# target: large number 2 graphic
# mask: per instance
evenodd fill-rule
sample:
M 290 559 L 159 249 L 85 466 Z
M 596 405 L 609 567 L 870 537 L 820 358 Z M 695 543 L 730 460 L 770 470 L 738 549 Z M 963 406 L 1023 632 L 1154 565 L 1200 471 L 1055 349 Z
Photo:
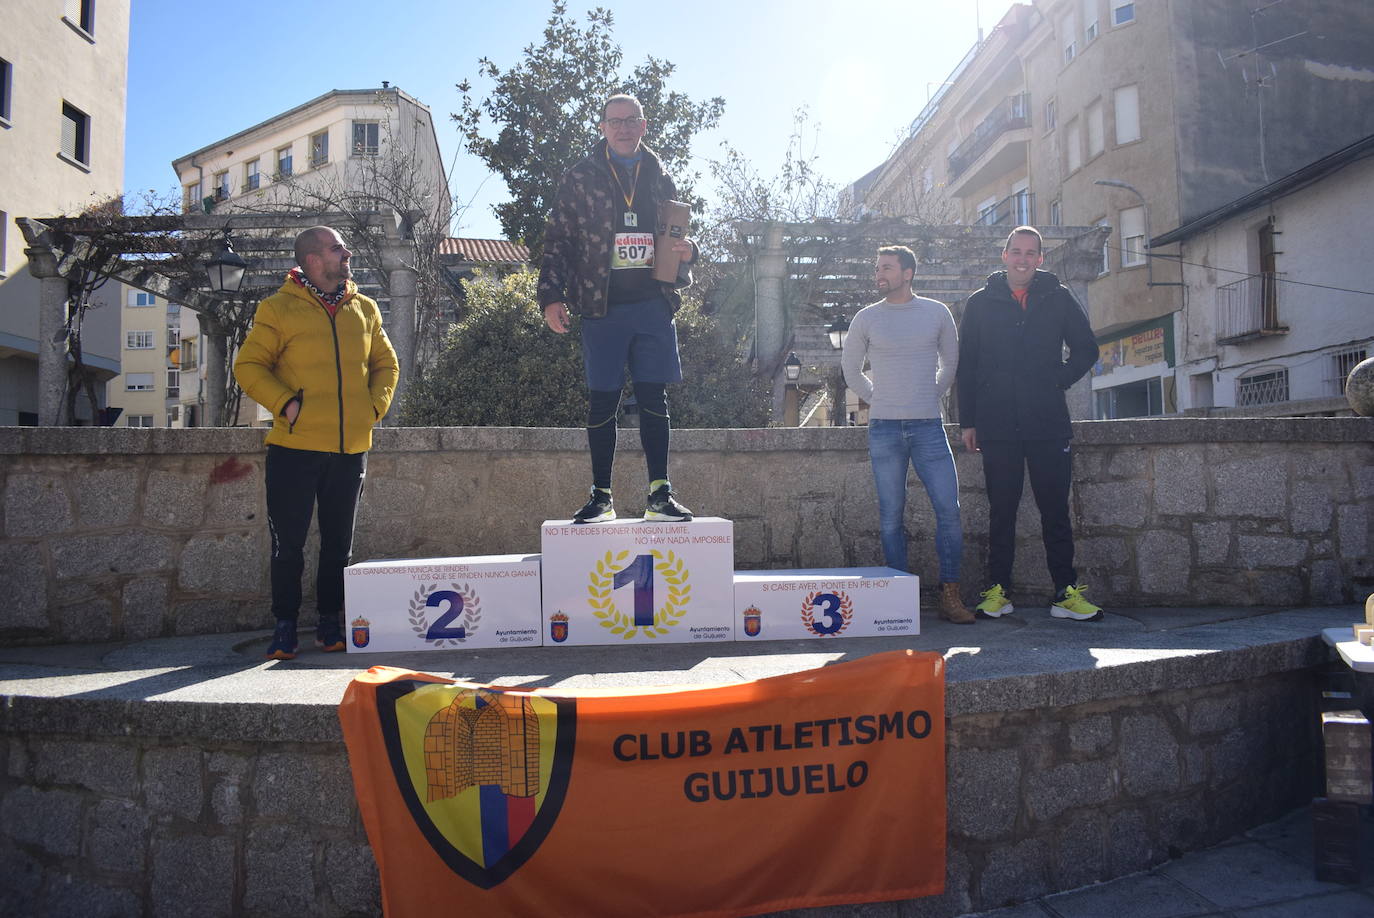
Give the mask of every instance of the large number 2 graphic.
M 465 627 L 460 626 L 451 628 L 447 626 L 462 614 L 464 607 L 463 595 L 450 590 L 433 592 L 426 601 L 426 607 L 438 608 L 442 602 L 448 601 L 450 607 L 427 629 L 426 640 L 431 641 L 443 639 L 464 639 L 466 635 Z
M 832 593 L 823 593 L 816 596 L 812 604 L 813 610 L 817 606 L 822 606 L 821 613 L 826 619 L 825 623 L 813 620 L 812 627 L 816 633 L 821 635 L 832 634 L 840 630 L 843 625 L 843 619 L 839 612 L 841 604 L 839 597 Z
M 634 611 L 633 622 L 635 627 L 652 627 L 654 623 L 653 574 L 653 556 L 648 554 L 640 554 L 628 565 L 613 575 L 613 588 L 619 588 L 627 583 L 633 582 Z

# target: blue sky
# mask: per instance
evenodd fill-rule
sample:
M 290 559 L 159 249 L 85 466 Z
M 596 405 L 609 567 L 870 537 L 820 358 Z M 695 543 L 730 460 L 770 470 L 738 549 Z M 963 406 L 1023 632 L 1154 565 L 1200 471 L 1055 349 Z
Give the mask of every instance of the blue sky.
M 471 77 L 480 92 L 490 84 L 477 78 L 477 61 L 485 55 L 504 70 L 518 61 L 524 46 L 540 41 L 552 5 L 546 0 L 451 0 L 374 2 L 283 0 L 271 6 L 218 7 L 214 12 L 180 0 L 132 0 L 124 186 L 132 204 L 148 189 L 167 196 L 177 190 L 172 160 L 333 89 L 375 88 L 385 79 L 431 107 L 445 160 L 453 164 L 452 191 L 467 208 L 457 234 L 484 238 L 501 235 L 490 206 L 507 198 L 504 183 L 462 149 L 448 116 L 460 106 L 455 84 Z M 678 66 L 672 86 L 699 100 L 719 95 L 727 101 L 720 129 L 699 136 L 694 150 L 703 171 L 726 139 L 767 175 L 782 163 L 796 108 L 808 106 L 819 170 L 832 181 L 848 184 L 882 161 L 930 95 L 976 40 L 978 23 L 988 32 L 1014 0 L 693 0 L 678 4 L 684 16 L 664 20 L 662 3 L 608 4 L 615 14 L 614 33 L 629 66 L 652 54 Z M 590 4 L 571 0 L 568 9 L 580 19 Z

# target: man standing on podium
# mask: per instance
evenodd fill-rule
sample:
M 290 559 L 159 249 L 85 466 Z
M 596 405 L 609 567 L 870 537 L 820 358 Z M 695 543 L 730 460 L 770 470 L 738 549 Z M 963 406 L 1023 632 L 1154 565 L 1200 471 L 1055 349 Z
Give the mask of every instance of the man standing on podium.
M 670 426 L 665 384 L 682 381 L 673 316 L 682 302 L 678 290 L 691 284 L 690 264 L 697 256 L 696 244 L 686 238 L 674 240 L 671 253 L 681 259 L 676 281 L 668 284 L 654 279 L 655 234 L 660 203 L 676 199 L 676 189 L 654 152 L 641 142 L 648 126 L 638 99 L 619 93 L 605 102 L 600 127 L 604 139 L 562 178 L 548 224 L 538 286 L 538 298 L 548 327 L 561 335 L 571 330 L 570 314 L 580 316 L 585 378 L 589 392 L 587 432 L 592 468 L 592 486 L 588 502 L 572 517 L 575 524 L 595 523 L 615 519 L 611 486 L 617 432 L 616 423 L 627 362 L 640 412 L 640 436 L 648 469 L 649 493 L 643 519 L 657 521 L 687 521 L 694 515 L 677 500 L 668 477 Z
M 879 247 L 874 282 L 884 299 L 857 312 L 843 346 L 842 367 L 846 384 L 870 405 L 868 442 L 879 507 L 880 535 L 886 566 L 909 572 L 904 516 L 908 465 L 913 466 L 928 495 L 936 518 L 935 540 L 941 581 L 940 616 L 953 623 L 972 624 L 976 618 L 963 604 L 959 584 L 963 541 L 956 468 L 942 420 L 941 399 L 954 383 L 959 345 L 954 320 L 946 304 L 915 294 L 911 287 L 917 265 L 915 253 L 906 246 Z M 870 366 L 871 377 L 862 370 L 866 358 Z

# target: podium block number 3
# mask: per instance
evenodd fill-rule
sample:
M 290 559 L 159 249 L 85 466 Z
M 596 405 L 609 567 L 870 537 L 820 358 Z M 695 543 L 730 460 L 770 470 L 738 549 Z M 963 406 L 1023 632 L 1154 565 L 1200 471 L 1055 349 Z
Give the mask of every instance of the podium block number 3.
M 633 623 L 635 627 L 651 627 L 654 623 L 653 570 L 653 556 L 648 554 L 640 554 L 627 566 L 614 574 L 613 588 L 617 589 L 628 583 L 633 583 Z

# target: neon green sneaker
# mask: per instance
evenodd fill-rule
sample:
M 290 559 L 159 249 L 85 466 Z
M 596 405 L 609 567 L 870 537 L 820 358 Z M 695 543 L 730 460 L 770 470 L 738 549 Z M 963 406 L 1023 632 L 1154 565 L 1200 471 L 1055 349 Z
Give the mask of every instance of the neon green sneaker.
M 1006 596 L 1001 584 L 994 584 L 980 594 L 982 601 L 975 607 L 976 615 L 987 618 L 998 618 L 1014 612 L 1014 606 Z
M 1103 610 L 1090 602 L 1082 595 L 1087 588 L 1086 584 L 1068 586 L 1057 594 L 1050 608 L 1051 615 L 1056 618 L 1080 621 L 1100 621 L 1103 617 Z

